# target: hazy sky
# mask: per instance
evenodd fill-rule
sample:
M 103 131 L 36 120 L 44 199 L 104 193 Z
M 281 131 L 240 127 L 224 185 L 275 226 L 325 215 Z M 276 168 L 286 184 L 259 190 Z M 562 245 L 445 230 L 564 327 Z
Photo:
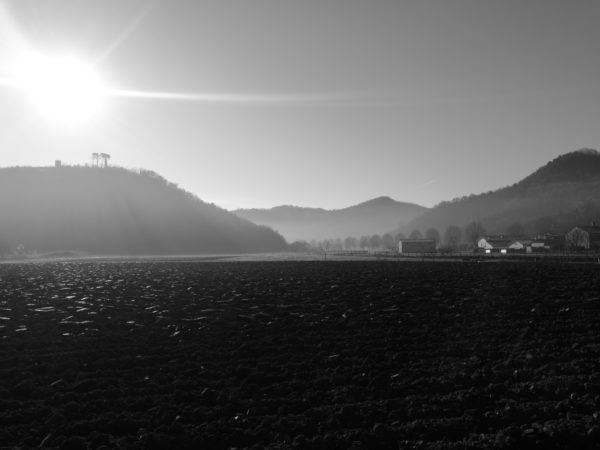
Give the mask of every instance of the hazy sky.
M 226 207 L 269 207 L 281 204 L 340 208 L 382 195 L 430 206 L 453 197 L 492 190 L 515 182 L 558 155 L 581 147 L 600 147 L 600 0 L 302 0 L 155 0 L 7 0 L 0 12 L 0 78 L 7 67 L 8 55 L 26 43 L 42 52 L 71 53 L 97 63 L 97 69 L 110 88 L 155 93 L 178 93 L 174 98 L 111 97 L 98 118 L 68 129 L 40 118 L 22 93 L 7 85 L 0 85 L 0 165 L 52 165 L 57 158 L 68 164 L 89 164 L 92 152 L 109 152 L 115 165 L 154 170 L 202 199 Z

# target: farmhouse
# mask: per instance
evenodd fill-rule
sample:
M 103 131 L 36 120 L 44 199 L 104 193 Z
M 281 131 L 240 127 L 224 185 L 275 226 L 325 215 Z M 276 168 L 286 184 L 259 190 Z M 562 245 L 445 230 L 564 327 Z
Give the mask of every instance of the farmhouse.
M 571 249 L 600 249 L 600 226 L 593 225 L 591 226 L 577 226 L 565 234 L 565 242 L 567 247 Z
M 481 237 L 477 242 L 477 248 L 486 253 L 507 253 L 512 240 L 499 237 L 489 236 L 491 237 Z
M 434 239 L 400 239 L 398 245 L 398 249 L 399 253 L 432 253 L 436 252 L 436 244 Z
M 503 236 L 489 236 L 487 237 L 481 237 L 477 242 L 477 246 L 480 251 L 487 253 L 498 253 L 521 252 L 530 252 L 531 250 L 532 239 L 527 238 Z

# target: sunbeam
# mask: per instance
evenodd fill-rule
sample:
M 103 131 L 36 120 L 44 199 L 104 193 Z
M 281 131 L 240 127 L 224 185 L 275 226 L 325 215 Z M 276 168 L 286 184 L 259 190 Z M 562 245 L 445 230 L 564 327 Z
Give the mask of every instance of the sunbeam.
M 121 33 L 113 41 L 96 59 L 97 64 L 101 62 L 107 58 L 129 38 L 138 28 L 143 21 L 154 7 L 155 3 L 153 2 L 148 5 L 135 17 L 129 23 Z
M 374 105 L 390 105 L 407 102 L 414 102 L 396 92 L 332 92 L 292 93 L 235 93 L 179 92 L 157 91 L 111 88 L 107 88 L 105 96 L 149 100 L 177 101 L 215 104 L 281 106 L 320 106 L 324 107 Z
M 264 104 L 305 103 L 311 104 L 320 103 L 328 103 L 346 101 L 359 97 L 342 94 L 239 94 L 217 93 L 195 93 L 173 92 L 148 91 L 121 89 L 107 89 L 107 96 L 124 97 L 153 100 L 165 100 L 194 102 L 217 103 L 244 104 Z

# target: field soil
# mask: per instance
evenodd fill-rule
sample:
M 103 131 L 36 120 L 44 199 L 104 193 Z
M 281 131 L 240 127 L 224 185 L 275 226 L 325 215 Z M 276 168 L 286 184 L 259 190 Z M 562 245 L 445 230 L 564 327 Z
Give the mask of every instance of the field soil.
M 0 265 L 0 448 L 120 449 L 200 448 L 343 449 L 600 448 L 600 264 L 587 264 L 365 261 L 259 262 L 103 262 L 16 263 Z

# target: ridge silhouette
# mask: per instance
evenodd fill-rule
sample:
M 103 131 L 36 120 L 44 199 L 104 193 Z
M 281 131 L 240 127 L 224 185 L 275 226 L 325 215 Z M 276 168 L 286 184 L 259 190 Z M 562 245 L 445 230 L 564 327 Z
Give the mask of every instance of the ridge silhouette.
M 267 227 L 258 226 L 212 204 L 204 202 L 192 194 L 179 188 L 154 172 L 146 170 L 136 172 L 116 167 L 101 168 L 64 166 L 60 167 L 17 167 L 0 169 L 0 248 L 29 252 L 75 251 L 96 254 L 142 255 L 263 252 L 286 250 L 287 245 L 283 237 Z

